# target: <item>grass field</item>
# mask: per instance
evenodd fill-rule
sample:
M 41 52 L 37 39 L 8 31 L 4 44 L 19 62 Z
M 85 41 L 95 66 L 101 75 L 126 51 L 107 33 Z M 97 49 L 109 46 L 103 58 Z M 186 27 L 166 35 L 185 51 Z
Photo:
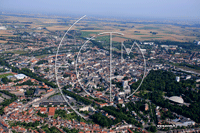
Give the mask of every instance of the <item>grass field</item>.
M 91 36 L 96 35 L 100 32 L 96 32 L 86 31 L 81 31 L 81 37 L 93 37 Z
M 6 51 L 3 53 L 8 53 L 21 54 L 26 54 L 28 52 L 26 51 L 18 50 L 14 50 L 12 51 Z
M 9 76 L 13 76 L 13 74 L 9 73 L 5 74 L 0 74 L 0 78 L 3 78 Z

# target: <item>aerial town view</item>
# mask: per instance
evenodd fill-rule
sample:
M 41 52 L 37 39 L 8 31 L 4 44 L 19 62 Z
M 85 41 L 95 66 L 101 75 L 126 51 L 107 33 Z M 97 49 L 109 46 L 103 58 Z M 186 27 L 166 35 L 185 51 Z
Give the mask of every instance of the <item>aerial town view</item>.
M 176 0 L 163 1 L 155 0 L 150 1 L 146 0 L 137 1 L 133 0 L 124 0 L 108 1 L 104 0 L 98 1 L 87 0 L 83 1 L 43 0 L 39 1 L 27 0 L 0 0 L 0 133 L 183 133 L 187 132 L 192 133 L 200 133 L 200 18 L 199 9 L 200 1 Z

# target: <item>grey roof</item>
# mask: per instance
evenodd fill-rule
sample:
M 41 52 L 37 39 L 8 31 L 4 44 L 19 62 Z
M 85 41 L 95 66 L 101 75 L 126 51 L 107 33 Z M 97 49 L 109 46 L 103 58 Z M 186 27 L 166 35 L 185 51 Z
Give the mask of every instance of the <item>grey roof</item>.
M 177 103 L 184 103 L 184 101 L 181 97 L 175 96 L 173 96 L 168 99 L 170 100 Z

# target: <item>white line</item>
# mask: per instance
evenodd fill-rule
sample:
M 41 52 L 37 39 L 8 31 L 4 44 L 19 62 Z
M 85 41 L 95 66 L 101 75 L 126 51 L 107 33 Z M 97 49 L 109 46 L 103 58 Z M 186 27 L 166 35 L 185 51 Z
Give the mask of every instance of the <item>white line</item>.
M 123 42 L 121 42 L 121 63 L 122 63 L 124 59 L 123 58 L 123 45 L 122 47 Z
M 109 34 L 107 33 L 111 34 L 110 33 L 116 34 L 123 35 L 125 34 L 118 32 L 103 32 L 98 34 L 98 35 Z
M 110 33 L 110 103 L 112 101 L 111 98 L 111 93 L 112 85 L 111 87 L 112 83 L 111 81 L 112 67 L 112 33 Z
M 137 91 L 140 87 L 142 85 L 143 81 L 146 76 L 146 62 L 145 57 L 139 45 L 135 42 L 133 43 L 136 44 L 141 52 L 142 55 L 144 60 L 144 74 L 141 82 L 140 83 L 138 87 L 133 93 L 126 97 L 127 98 L 128 98 L 134 94 L 136 91 L 137 93 Z
M 134 46 L 134 42 L 133 45 L 132 44 L 131 49 L 128 51 L 124 44 L 123 43 L 122 41 L 122 46 L 123 44 L 125 51 L 126 49 L 127 54 L 129 55 L 131 51 Z M 122 47 L 122 49 L 123 49 L 123 48 Z
M 71 28 L 78 22 L 85 17 L 87 16 L 85 14 L 84 16 L 77 20 L 67 31 L 64 35 L 63 38 L 62 38 L 57 50 L 55 62 L 55 74 L 58 87 L 59 90 L 62 96 L 65 101 L 66 102 L 68 102 L 67 103 L 77 114 L 85 119 L 87 119 L 75 109 L 74 109 L 72 105 L 71 107 L 71 105 L 68 101 L 67 99 L 66 101 L 66 99 L 63 93 L 62 92 L 61 87 L 60 89 L 60 85 L 58 81 L 57 72 L 57 68 L 56 63 L 57 65 L 56 61 L 57 63 L 57 58 L 58 52 L 60 48 L 60 47 L 62 44 L 62 42 L 64 38 Z
M 76 61 L 76 67 L 75 65 L 76 72 L 76 76 L 79 83 L 83 90 L 89 95 L 94 98 L 95 98 L 95 97 L 85 90 L 85 89 L 79 79 L 78 71 L 77 68 L 78 58 L 80 53 L 82 49 L 91 39 L 95 38 L 95 34 L 94 36 L 88 39 L 81 47 L 77 56 Z
M 97 35 L 110 34 L 110 102 L 112 102 L 111 89 L 112 91 L 112 82 L 111 78 L 112 70 L 112 34 L 118 34 L 123 36 L 125 34 L 118 32 L 104 32 L 100 33 Z

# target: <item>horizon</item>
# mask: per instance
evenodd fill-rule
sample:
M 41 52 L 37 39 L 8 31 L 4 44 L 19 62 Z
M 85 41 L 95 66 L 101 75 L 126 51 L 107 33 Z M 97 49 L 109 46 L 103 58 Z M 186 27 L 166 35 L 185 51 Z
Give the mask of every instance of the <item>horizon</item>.
M 0 2 L 0 12 L 11 13 L 36 14 L 48 15 L 69 16 L 81 16 L 86 15 L 92 17 L 111 18 L 132 20 L 135 19 L 151 20 L 172 21 L 200 21 L 200 16 L 199 12 L 198 5 L 200 5 L 200 1 L 195 0 L 193 1 L 184 0 L 180 1 L 179 0 L 175 1 L 170 0 L 166 2 L 167 1 L 161 1 L 155 0 L 153 1 L 143 0 L 139 2 L 137 1 L 131 1 L 129 0 L 125 2 L 120 0 L 116 1 L 106 1 L 104 0 L 100 2 L 98 1 L 90 1 L 92 0 L 80 1 L 77 5 L 76 1 L 64 1 L 60 0 L 57 2 L 51 0 L 49 1 L 45 0 L 39 1 L 28 1 L 22 0 L 16 1 L 10 0 L 6 1 L 4 0 Z M 93 5 L 87 5 L 92 2 Z M 112 2 L 116 2 L 115 3 L 114 7 Z

